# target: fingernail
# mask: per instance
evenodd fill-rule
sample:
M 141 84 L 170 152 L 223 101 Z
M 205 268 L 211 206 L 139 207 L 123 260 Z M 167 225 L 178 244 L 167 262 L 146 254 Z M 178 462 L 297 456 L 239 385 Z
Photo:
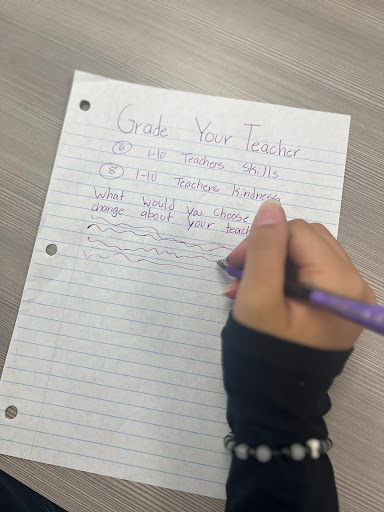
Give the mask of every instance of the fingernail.
M 260 225 L 268 225 L 275 224 L 284 219 L 284 211 L 281 205 L 280 201 L 272 199 L 264 201 L 259 209 L 255 218 L 255 224 Z
M 228 285 L 227 286 L 222 293 L 223 296 L 227 296 L 227 294 L 231 291 L 232 287 L 232 284 L 231 283 Z

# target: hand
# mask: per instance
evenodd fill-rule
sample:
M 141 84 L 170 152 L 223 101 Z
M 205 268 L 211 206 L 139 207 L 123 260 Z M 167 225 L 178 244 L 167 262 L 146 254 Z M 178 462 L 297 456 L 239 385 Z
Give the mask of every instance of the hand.
M 376 296 L 358 272 L 342 247 L 322 224 L 310 224 L 302 220 L 287 221 L 283 209 L 278 201 L 271 200 L 263 203 L 256 216 L 248 236 L 227 258 L 227 263 L 233 266 L 245 267 L 242 281 L 234 280 L 225 291 L 226 296 L 235 300 L 233 315 L 235 319 L 245 326 L 291 341 L 319 349 L 342 350 L 351 348 L 362 331 L 362 327 L 334 314 L 295 299 L 285 297 L 283 293 L 287 260 L 291 262 L 297 270 L 297 281 L 303 284 L 372 304 L 376 303 Z

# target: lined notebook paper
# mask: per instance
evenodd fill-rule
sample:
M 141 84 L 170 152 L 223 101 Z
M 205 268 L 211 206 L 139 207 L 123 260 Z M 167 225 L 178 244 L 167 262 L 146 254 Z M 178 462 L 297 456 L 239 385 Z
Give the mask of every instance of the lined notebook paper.
M 229 459 L 221 441 L 229 430 L 225 417 L 226 404 L 220 360 L 220 332 L 231 304 L 221 293 L 228 280 L 214 263 L 223 258 L 247 235 L 252 219 L 262 201 L 272 197 L 281 201 L 289 219 L 297 218 L 324 223 L 333 234 L 337 235 L 350 120 L 348 116 L 172 91 L 116 81 L 76 71 L 52 176 L 16 323 L 0 385 L 0 449 L 3 454 L 210 496 L 224 498 Z M 18 412 L 14 419 L 7 419 L 3 411 L 14 405 Z

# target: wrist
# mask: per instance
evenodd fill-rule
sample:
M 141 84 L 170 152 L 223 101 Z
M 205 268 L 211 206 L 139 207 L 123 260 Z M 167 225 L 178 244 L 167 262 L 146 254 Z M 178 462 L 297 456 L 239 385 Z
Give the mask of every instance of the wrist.
M 222 334 L 223 344 L 223 360 L 224 382 L 228 397 L 228 421 L 238 441 L 252 444 L 256 442 L 267 442 L 278 445 L 305 440 L 312 437 L 323 439 L 328 436 L 323 416 L 331 408 L 327 392 L 333 380 L 341 371 L 351 351 L 328 351 L 310 348 L 280 339 L 243 326 L 230 315 Z

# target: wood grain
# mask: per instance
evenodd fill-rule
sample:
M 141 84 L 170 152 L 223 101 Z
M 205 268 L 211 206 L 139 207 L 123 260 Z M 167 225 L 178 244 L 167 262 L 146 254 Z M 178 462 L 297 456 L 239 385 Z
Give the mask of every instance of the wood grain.
M 48 0 L 4 1 L 0 2 L 0 187 L 1 265 L 0 366 L 4 363 L 47 190 L 74 68 L 123 80 L 168 88 L 351 114 L 352 120 L 339 238 L 359 269 L 372 285 L 380 301 L 384 303 L 384 228 L 382 203 L 384 182 L 383 105 L 384 3 L 380 0 L 323 0 L 257 1 L 115 0 L 109 3 L 102 0 Z M 343 374 L 332 389 L 334 407 L 327 421 L 335 446 L 332 454 L 338 485 L 342 512 L 381 512 L 384 508 L 384 342 L 379 336 L 365 332 Z M 222 511 L 225 505 L 220 501 L 8 457 L 0 456 L 1 468 L 71 512 L 138 511 Z

